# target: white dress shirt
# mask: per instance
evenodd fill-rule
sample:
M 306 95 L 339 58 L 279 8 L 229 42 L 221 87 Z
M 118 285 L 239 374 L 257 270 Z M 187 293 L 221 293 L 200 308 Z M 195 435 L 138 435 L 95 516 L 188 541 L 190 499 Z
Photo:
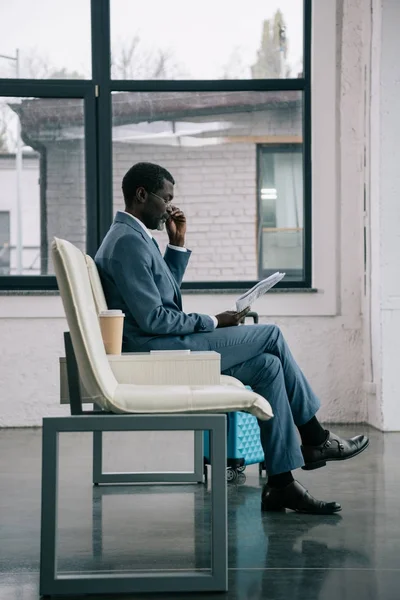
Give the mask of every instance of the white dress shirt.
M 150 231 L 141 220 L 134 216 L 130 213 L 125 211 L 128 215 L 138 223 L 149 237 L 153 240 L 153 237 Z M 187 249 L 184 247 L 176 246 L 168 243 L 168 247 L 171 249 L 182 252 L 187 252 Z M 215 316 L 209 315 L 212 320 L 213 320 L 214 326 L 216 329 L 218 325 L 218 321 Z

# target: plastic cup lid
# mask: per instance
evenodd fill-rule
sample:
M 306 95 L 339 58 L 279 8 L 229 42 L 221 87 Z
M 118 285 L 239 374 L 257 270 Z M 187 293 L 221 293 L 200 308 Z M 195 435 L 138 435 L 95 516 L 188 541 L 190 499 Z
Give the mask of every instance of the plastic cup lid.
M 99 316 L 104 317 L 110 317 L 125 316 L 125 314 L 121 311 L 123 310 L 116 309 L 114 309 L 112 310 L 101 311 L 99 315 Z

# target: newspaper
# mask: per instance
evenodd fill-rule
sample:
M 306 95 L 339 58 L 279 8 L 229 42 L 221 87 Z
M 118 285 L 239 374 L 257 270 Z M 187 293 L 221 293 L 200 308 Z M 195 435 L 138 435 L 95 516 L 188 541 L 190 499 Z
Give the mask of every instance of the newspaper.
M 246 308 L 251 307 L 254 302 L 261 296 L 283 279 L 286 273 L 275 272 L 274 274 L 258 283 L 252 288 L 247 291 L 236 300 L 236 311 L 240 312 Z

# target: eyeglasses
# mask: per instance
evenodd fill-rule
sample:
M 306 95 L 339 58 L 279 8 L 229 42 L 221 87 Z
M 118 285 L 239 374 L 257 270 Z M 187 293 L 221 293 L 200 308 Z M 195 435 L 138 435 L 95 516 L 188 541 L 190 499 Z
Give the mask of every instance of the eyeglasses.
M 150 192 L 150 194 L 158 198 L 167 204 L 171 202 L 171 200 L 167 200 L 152 192 Z

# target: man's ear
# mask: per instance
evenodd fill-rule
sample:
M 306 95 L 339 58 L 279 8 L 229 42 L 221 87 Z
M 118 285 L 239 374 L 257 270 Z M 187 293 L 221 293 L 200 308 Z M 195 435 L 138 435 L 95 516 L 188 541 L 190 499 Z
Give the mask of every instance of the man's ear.
M 145 203 L 147 199 L 148 195 L 148 194 L 144 187 L 138 187 L 136 191 L 136 201 L 141 204 Z

